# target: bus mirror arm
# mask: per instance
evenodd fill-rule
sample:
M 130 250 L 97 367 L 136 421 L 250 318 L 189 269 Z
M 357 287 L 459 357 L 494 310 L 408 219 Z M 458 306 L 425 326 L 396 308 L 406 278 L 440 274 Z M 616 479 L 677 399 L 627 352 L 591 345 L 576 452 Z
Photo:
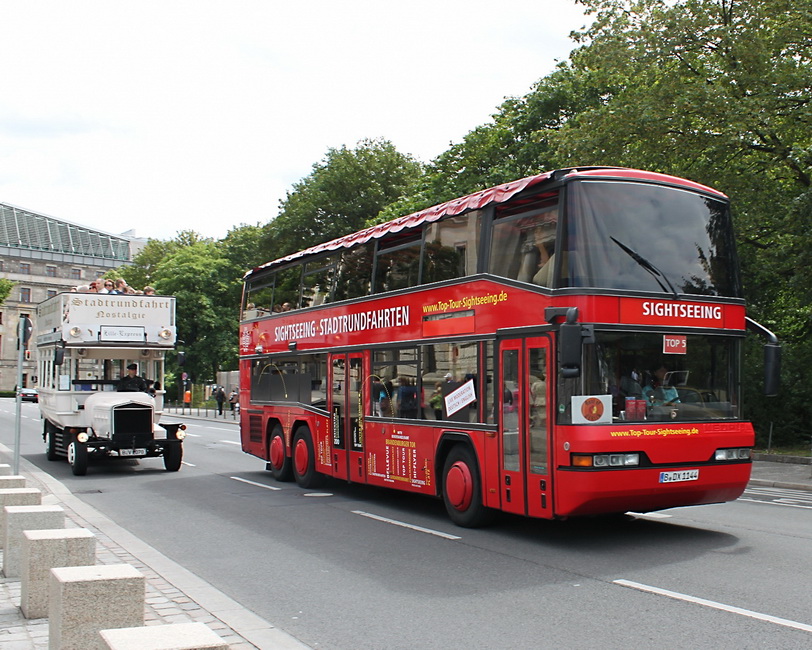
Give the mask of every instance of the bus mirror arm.
M 778 393 L 780 382 L 781 347 L 777 337 L 774 333 L 762 325 L 750 318 L 746 316 L 746 328 L 764 337 L 767 341 L 764 346 L 764 396 L 776 396 Z
M 594 342 L 594 331 L 591 325 L 582 325 L 577 322 L 578 314 L 578 309 L 574 307 L 568 308 L 549 308 L 545 310 L 545 317 L 551 324 L 556 318 L 564 316 L 565 320 L 559 326 L 559 363 L 562 378 L 576 378 L 580 376 L 581 369 L 582 347 L 584 342 Z

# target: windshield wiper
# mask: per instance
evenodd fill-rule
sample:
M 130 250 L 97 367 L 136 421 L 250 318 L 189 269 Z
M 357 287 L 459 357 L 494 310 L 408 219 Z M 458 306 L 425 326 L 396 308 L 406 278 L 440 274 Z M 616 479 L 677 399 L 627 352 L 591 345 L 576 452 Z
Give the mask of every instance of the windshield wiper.
M 671 290 L 676 300 L 680 296 L 665 274 L 661 271 L 651 262 L 615 238 L 610 236 L 610 239 L 615 243 L 636 262 L 653 276 L 663 291 Z M 666 283 L 668 288 L 663 284 L 663 280 Z

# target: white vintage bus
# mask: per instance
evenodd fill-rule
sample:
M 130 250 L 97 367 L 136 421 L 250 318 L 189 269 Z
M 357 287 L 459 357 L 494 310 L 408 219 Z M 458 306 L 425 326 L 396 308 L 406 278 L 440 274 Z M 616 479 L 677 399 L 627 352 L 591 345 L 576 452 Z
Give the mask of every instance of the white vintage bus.
M 102 456 L 132 458 L 163 457 L 166 470 L 177 471 L 181 465 L 185 424 L 163 420 L 165 354 L 176 346 L 175 298 L 167 296 L 79 293 L 61 293 L 38 305 L 36 323 L 39 387 L 39 404 L 43 420 L 43 436 L 49 461 L 66 456 L 75 475 L 86 475 L 90 458 Z M 135 373 L 126 369 L 135 365 Z

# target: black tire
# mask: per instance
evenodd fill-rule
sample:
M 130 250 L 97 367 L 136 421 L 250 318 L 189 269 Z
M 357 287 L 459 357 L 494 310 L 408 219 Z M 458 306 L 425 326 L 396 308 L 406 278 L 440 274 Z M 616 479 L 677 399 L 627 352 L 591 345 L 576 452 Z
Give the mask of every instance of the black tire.
M 46 458 L 50 461 L 55 461 L 59 459 L 56 451 L 56 428 L 46 420 L 44 426 L 44 434 L 46 445 Z
M 71 465 L 72 473 L 76 476 L 82 476 L 86 475 L 88 467 L 88 449 L 86 445 L 74 440 L 68 445 L 68 461 Z
M 181 468 L 183 453 L 183 448 L 181 443 L 167 445 L 164 449 L 163 454 L 163 458 L 166 471 L 171 472 L 176 472 Z
M 492 523 L 495 517 L 495 511 L 484 506 L 482 500 L 482 484 L 475 456 L 472 450 L 468 445 L 458 444 L 453 447 L 445 461 L 443 473 L 443 486 L 442 490 L 445 507 L 452 522 L 461 527 L 474 528 L 481 527 Z
M 298 485 L 303 488 L 308 489 L 320 487 L 323 484 L 325 476 L 315 470 L 315 457 L 314 448 L 311 435 L 309 429 L 305 426 L 300 426 L 294 435 L 292 457 L 292 467 L 295 480 Z
M 277 481 L 284 482 L 289 482 L 294 479 L 293 464 L 292 458 L 287 456 L 285 446 L 283 431 L 281 425 L 276 424 L 272 430 L 270 438 L 268 455 L 269 459 L 268 465 L 273 476 Z

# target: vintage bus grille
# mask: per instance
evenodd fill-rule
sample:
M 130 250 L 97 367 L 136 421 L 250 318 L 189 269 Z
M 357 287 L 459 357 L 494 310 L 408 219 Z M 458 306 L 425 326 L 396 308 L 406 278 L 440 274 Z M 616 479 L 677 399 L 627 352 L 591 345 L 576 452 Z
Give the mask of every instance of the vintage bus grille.
M 153 439 L 152 429 L 153 425 L 153 410 L 149 406 L 134 404 L 129 404 L 113 408 L 112 439 L 118 444 L 136 447 L 143 446 L 148 441 Z
M 251 442 L 262 442 L 262 416 L 250 416 L 249 421 L 249 438 Z

